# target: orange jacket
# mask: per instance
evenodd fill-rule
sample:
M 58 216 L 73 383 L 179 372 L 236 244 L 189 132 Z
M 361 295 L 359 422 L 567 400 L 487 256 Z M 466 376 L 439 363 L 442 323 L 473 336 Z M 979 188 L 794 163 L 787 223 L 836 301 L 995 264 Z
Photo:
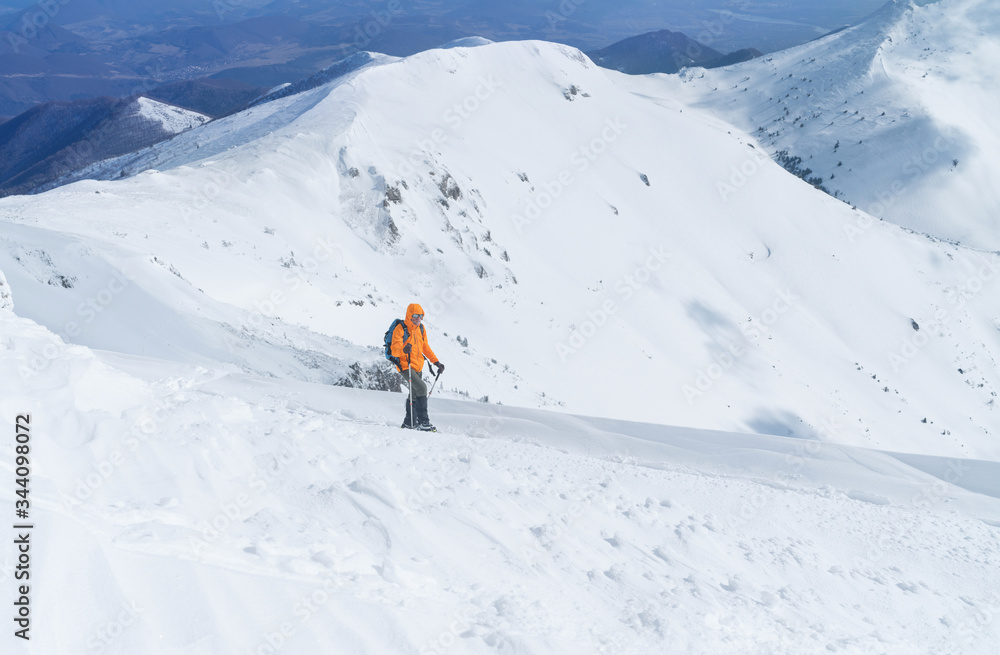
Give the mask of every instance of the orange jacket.
M 400 362 L 399 370 L 405 370 L 410 367 L 417 371 L 422 371 L 425 354 L 433 364 L 438 362 L 438 358 L 430 347 L 422 323 L 419 328 L 414 326 L 412 319 L 412 314 L 424 314 L 422 307 L 418 304 L 414 303 L 407 306 L 405 324 L 409 335 L 407 340 L 403 341 L 404 325 L 397 325 L 393 333 L 390 349 L 392 355 L 399 358 Z M 407 354 L 403 352 L 403 348 L 408 342 L 411 346 L 411 352 Z

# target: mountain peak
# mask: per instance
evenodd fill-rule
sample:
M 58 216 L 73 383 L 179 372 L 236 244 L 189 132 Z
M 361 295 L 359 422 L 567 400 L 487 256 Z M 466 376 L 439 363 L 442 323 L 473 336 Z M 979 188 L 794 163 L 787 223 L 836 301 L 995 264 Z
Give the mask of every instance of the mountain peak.
M 602 49 L 588 53 L 591 59 L 600 66 L 631 74 L 666 73 L 674 73 L 687 66 L 702 64 L 723 57 L 721 53 L 688 37 L 682 33 L 663 29 L 626 38 Z
M 479 36 L 470 36 L 456 39 L 438 47 L 443 49 L 477 47 L 494 43 L 492 40 Z
M 745 61 L 762 55 L 761 51 L 751 48 L 745 48 L 725 55 L 678 32 L 664 29 L 627 38 L 603 49 L 588 54 L 600 66 L 629 74 L 675 73 L 687 67 L 715 68 Z

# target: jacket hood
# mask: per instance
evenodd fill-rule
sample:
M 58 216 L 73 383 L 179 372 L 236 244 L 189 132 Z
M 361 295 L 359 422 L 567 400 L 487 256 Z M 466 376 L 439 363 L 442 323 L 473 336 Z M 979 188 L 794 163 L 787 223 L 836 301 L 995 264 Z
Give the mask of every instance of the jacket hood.
M 406 321 L 412 325 L 412 318 L 413 314 L 419 314 L 423 315 L 424 311 L 420 304 L 412 303 L 408 305 L 406 312 Z

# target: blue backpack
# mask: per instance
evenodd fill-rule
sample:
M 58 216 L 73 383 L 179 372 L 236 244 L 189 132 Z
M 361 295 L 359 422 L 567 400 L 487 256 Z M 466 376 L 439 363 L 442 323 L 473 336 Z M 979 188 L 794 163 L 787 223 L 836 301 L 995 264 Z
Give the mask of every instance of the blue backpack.
M 409 332 L 404 319 L 396 318 L 384 335 L 384 350 L 385 358 L 399 368 L 402 368 L 401 363 L 399 358 L 393 356 L 391 352 L 391 344 L 394 331 L 398 325 L 403 325 L 403 342 L 409 340 Z M 423 325 L 420 326 L 422 334 L 425 334 Z

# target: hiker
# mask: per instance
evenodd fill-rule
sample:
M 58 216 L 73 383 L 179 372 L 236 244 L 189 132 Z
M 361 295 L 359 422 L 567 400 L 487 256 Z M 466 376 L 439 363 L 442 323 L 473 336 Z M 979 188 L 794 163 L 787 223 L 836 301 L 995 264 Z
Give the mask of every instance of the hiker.
M 425 329 L 422 323 L 425 313 L 419 304 L 413 303 L 407 307 L 405 320 L 397 324 L 392 333 L 390 350 L 398 369 L 409 386 L 409 392 L 406 402 L 406 415 L 401 427 L 429 431 L 437 431 L 429 421 L 427 405 L 428 401 L 428 386 L 422 378 L 422 371 L 425 357 L 434 365 L 438 366 L 438 376 L 445 369 L 444 365 L 440 362 L 428 343 Z

